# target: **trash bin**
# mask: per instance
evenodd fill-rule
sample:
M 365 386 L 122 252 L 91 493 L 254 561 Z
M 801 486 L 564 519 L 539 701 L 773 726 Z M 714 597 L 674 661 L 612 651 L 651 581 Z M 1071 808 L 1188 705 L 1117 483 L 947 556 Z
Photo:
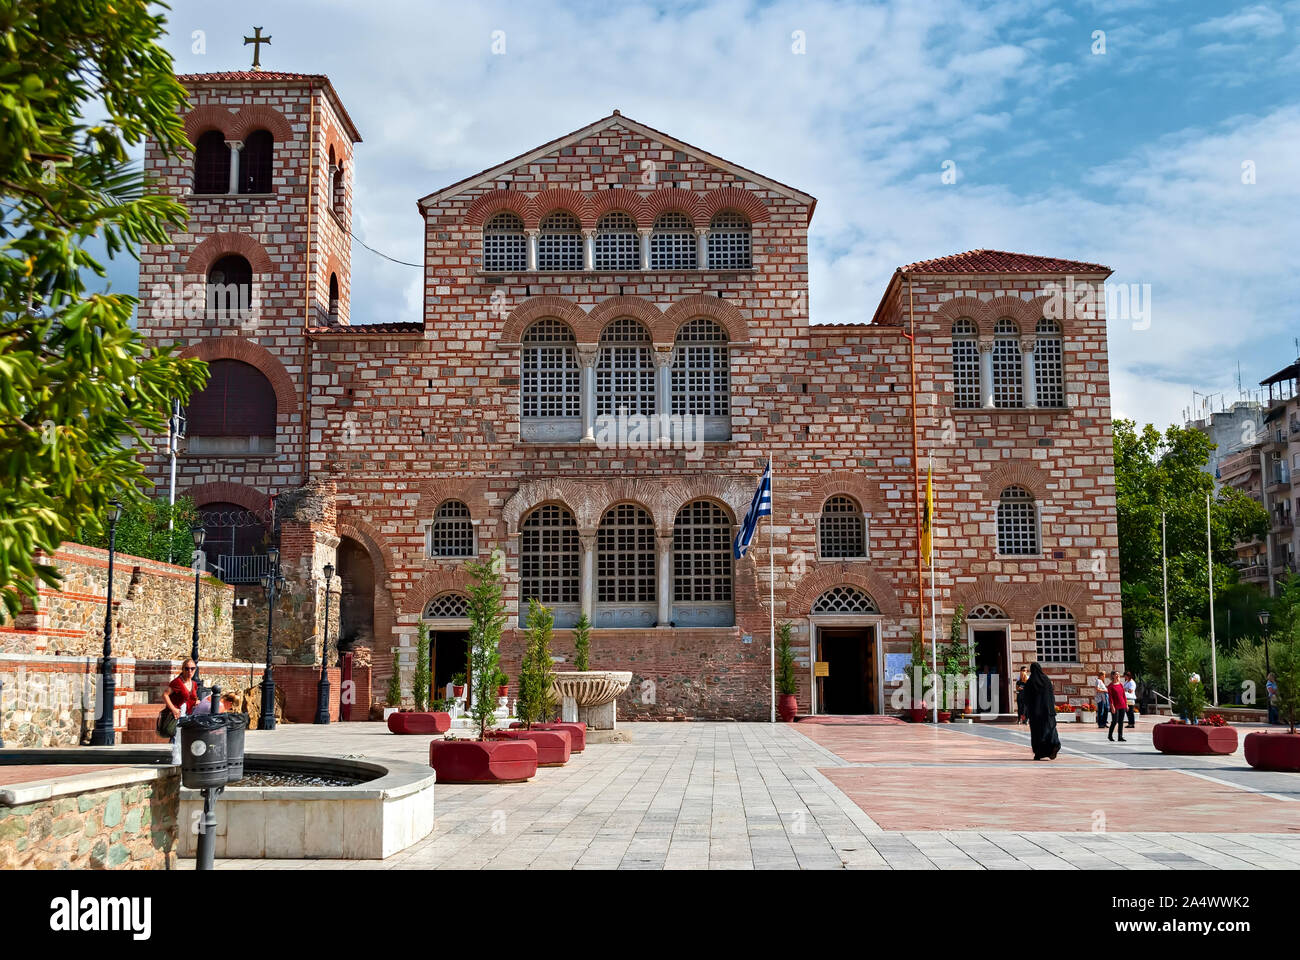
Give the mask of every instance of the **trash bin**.
M 181 735 L 181 770 L 183 786 L 190 789 L 201 789 L 225 786 L 228 777 L 227 738 L 228 724 L 222 715 L 203 714 L 183 717 L 178 721 Z
M 244 755 L 245 735 L 250 719 L 246 713 L 227 713 L 218 715 L 227 722 L 226 739 L 226 751 L 228 764 L 227 781 L 231 783 L 242 779 L 244 775 Z

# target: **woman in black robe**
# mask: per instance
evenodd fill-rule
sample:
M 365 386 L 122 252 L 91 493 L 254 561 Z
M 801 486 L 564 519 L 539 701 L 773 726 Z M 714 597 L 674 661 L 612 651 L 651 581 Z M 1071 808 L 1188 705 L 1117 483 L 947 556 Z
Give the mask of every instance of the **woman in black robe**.
M 1056 706 L 1054 692 L 1050 679 L 1046 676 L 1038 662 L 1030 664 L 1030 676 L 1025 685 L 1023 693 L 1025 712 L 1028 718 L 1034 759 L 1055 759 L 1060 749 L 1060 743 L 1056 727 Z

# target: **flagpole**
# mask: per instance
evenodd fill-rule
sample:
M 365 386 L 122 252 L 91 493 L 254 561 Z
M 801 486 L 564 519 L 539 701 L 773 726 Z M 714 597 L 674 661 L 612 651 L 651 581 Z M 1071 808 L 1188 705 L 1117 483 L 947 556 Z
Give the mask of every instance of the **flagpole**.
M 922 555 L 922 511 L 919 468 L 919 449 L 916 376 L 915 339 L 915 324 L 911 277 L 904 274 L 908 287 L 909 335 L 910 349 L 909 356 L 910 364 L 912 432 L 916 537 L 917 571 L 916 597 L 917 601 L 918 631 L 917 635 L 924 641 L 924 559 Z M 937 723 L 937 711 L 935 717 Z
M 769 560 L 770 592 L 769 596 L 770 618 L 770 690 L 771 722 L 776 723 L 775 655 L 775 602 L 774 598 L 775 584 L 774 568 L 775 540 L 774 524 L 775 516 L 774 483 L 774 469 L 772 457 L 769 450 L 769 497 L 771 501 L 771 511 L 769 515 Z
M 1211 497 L 1207 492 L 1206 499 L 1207 559 L 1208 569 L 1210 636 L 1212 663 L 1213 706 L 1218 706 L 1217 674 L 1217 659 L 1214 614 L 1214 591 L 1211 531 L 1211 519 L 1210 515 Z
M 938 642 L 937 625 L 937 614 L 935 600 L 935 559 L 934 530 L 934 514 L 932 504 L 933 495 L 932 482 L 932 455 L 929 459 L 927 479 L 927 509 L 929 520 L 929 531 L 930 545 L 929 556 L 931 586 L 930 599 L 932 634 L 932 675 L 937 679 L 938 675 L 937 666 L 937 646 Z M 936 690 L 933 714 L 934 723 L 938 724 L 938 694 Z
M 1167 572 L 1166 519 L 1166 514 L 1162 510 L 1162 578 L 1164 605 L 1164 621 L 1166 668 L 1166 696 L 1172 698 L 1171 675 L 1168 597 Z

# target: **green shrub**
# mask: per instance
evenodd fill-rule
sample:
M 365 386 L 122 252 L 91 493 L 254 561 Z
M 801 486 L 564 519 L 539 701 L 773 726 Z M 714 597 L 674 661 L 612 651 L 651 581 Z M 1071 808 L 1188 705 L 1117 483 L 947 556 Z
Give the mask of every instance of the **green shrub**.
M 506 621 L 500 578 L 496 562 L 487 564 L 471 563 L 468 568 L 473 581 L 469 589 L 469 619 L 470 665 L 478 695 L 471 706 L 471 716 L 478 727 L 479 740 L 485 740 L 488 728 L 495 725 L 496 698 L 492 695 L 491 686 L 496 677 L 499 664 L 499 644 Z
M 575 657 L 574 666 L 576 671 L 587 671 L 589 667 L 590 641 L 591 625 L 587 615 L 583 613 L 575 625 L 574 630 Z
M 792 625 L 788 620 L 779 625 L 777 629 L 776 668 L 776 679 L 778 691 L 781 695 L 795 695 L 797 691 L 797 680 L 795 670 L 795 663 L 792 645 Z
M 386 699 L 388 707 L 400 707 L 402 698 L 401 689 L 400 664 L 400 653 L 399 649 L 394 649 L 392 655 L 392 672 L 388 685 Z
M 430 673 L 429 634 L 426 624 L 420 623 L 417 630 L 417 642 L 416 661 L 413 673 L 412 684 L 412 692 L 415 710 L 422 712 L 427 708 L 432 680 Z
M 554 618 L 552 612 L 534 598 L 529 598 L 526 644 L 519 681 L 519 692 L 516 704 L 516 714 L 529 729 L 533 723 L 550 720 L 554 711 L 554 701 L 552 693 L 551 660 L 549 646 L 553 631 Z

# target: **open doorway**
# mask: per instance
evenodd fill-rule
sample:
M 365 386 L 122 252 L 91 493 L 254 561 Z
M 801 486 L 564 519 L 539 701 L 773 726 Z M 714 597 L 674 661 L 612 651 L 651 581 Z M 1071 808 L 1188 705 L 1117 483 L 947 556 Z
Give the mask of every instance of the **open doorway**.
M 981 624 L 978 628 L 972 627 L 971 632 L 972 660 L 979 687 L 978 698 L 978 712 L 989 714 L 1006 714 L 1014 711 L 1010 693 L 1009 663 L 1006 626 L 992 627 Z
M 880 713 L 878 693 L 879 685 L 875 628 L 871 626 L 837 627 L 819 627 L 817 631 L 817 662 L 824 664 L 824 675 L 816 677 L 817 712 L 825 714 L 855 715 Z
M 446 689 L 453 676 L 467 673 L 468 639 L 468 632 L 461 630 L 438 630 L 430 633 L 430 672 L 433 679 L 434 698 L 442 698 L 446 696 Z

